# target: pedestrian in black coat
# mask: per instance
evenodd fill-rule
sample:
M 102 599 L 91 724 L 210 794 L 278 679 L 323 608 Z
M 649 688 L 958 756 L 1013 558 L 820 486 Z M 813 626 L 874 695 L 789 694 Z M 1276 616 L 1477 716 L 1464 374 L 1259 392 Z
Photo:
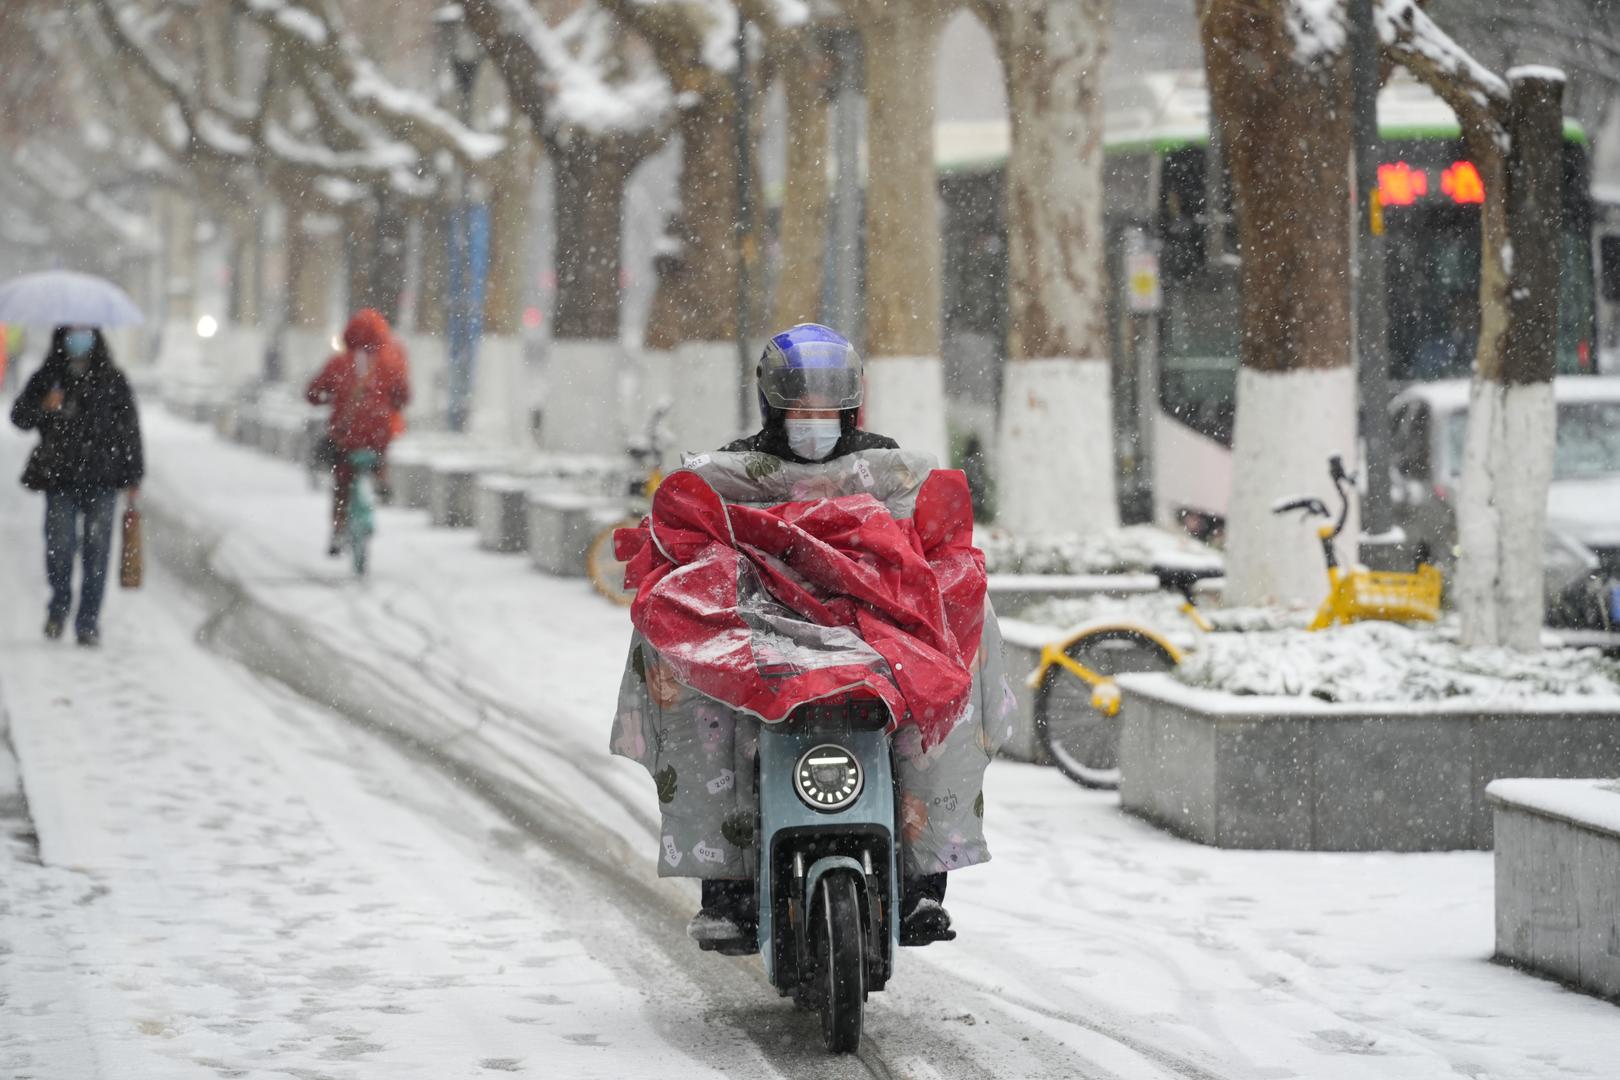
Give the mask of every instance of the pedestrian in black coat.
M 84 327 L 57 327 L 44 361 L 16 400 L 10 418 L 19 429 L 39 431 L 41 438 L 21 476 L 23 485 L 46 495 L 45 533 L 47 578 L 51 589 L 45 632 L 49 638 L 61 637 L 71 606 L 74 556 L 82 553 L 82 582 L 74 630 L 80 645 L 99 645 L 99 614 L 104 595 L 118 491 L 124 490 L 133 504 L 145 471 L 136 402 L 126 377 L 116 366 L 100 330 Z

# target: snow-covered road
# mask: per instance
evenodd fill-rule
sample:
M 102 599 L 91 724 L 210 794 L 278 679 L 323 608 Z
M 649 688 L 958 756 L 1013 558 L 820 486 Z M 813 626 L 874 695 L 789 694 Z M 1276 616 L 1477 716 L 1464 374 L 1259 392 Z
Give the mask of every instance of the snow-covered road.
M 0 705 L 8 712 L 43 864 L 19 841 L 0 851 L 0 1077 L 368 1076 L 737 1076 L 1369 1078 L 1612 1076 L 1620 1011 L 1491 964 L 1491 866 L 1488 854 L 1327 856 L 1221 852 L 1181 842 L 1119 815 L 1113 798 L 1078 791 L 1050 771 L 1001 762 L 990 770 L 987 817 L 995 861 L 952 882 L 951 905 L 964 936 L 951 946 L 905 951 L 892 989 L 874 997 L 861 1060 L 826 1060 L 814 1025 L 767 989 L 756 963 L 697 954 L 680 934 L 695 891 L 653 878 L 654 801 L 644 773 L 604 753 L 627 622 L 576 582 L 553 580 L 404 511 L 383 511 L 374 580 L 359 587 L 321 554 L 323 502 L 293 467 L 259 458 L 148 408 L 150 542 L 165 549 L 146 591 L 111 595 L 101 654 L 40 640 L 39 505 L 8 483 L 0 497 Z M 16 475 L 25 443 L 0 435 L 0 478 Z

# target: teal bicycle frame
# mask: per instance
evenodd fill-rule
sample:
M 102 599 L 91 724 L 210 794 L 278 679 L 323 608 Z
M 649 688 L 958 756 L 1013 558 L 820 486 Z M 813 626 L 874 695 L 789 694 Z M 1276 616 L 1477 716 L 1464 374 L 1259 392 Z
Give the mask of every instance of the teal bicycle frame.
M 367 573 L 369 540 L 375 531 L 375 504 L 373 496 L 373 475 L 381 459 L 374 450 L 359 450 L 349 453 L 349 460 L 352 470 L 346 520 L 346 536 L 356 575 L 363 576 Z

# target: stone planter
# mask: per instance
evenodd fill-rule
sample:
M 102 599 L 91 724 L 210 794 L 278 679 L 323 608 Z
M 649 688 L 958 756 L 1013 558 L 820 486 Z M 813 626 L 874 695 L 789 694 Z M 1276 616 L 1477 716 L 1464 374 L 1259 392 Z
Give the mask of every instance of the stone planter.
M 1500 959 L 1558 979 L 1591 993 L 1620 1001 L 1620 781 L 1511 779 L 1492 782 L 1487 793 L 1495 818 L 1496 955 Z
M 527 497 L 527 529 L 528 551 L 535 566 L 546 572 L 563 576 L 581 576 L 586 573 L 585 556 L 590 543 L 600 530 L 624 518 L 627 513 L 623 499 L 599 495 L 585 495 L 568 492 L 531 490 Z
M 475 515 L 477 520 L 480 548 L 505 553 L 526 551 L 527 547 L 528 527 L 526 490 L 530 482 L 522 477 L 496 474 L 481 477 L 478 483 Z
M 1123 808 L 1200 842 L 1229 848 L 1417 851 L 1491 848 L 1493 833 L 1485 785 L 1501 777 L 1569 777 L 1602 773 L 1620 774 L 1620 699 L 1572 699 L 1527 705 L 1334 705 L 1308 699 L 1243 697 L 1187 688 L 1167 675 L 1122 676 L 1121 796 Z

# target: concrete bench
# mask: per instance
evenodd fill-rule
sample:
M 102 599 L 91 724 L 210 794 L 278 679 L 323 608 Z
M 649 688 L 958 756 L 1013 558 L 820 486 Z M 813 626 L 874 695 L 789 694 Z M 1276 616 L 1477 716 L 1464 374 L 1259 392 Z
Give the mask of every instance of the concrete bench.
M 1620 1002 L 1620 781 L 1581 779 L 1507 779 L 1494 782 L 1486 790 L 1495 818 L 1495 895 L 1496 957 L 1560 980 L 1585 991 Z
M 469 436 L 457 433 L 412 431 L 394 442 L 389 451 L 389 464 L 394 504 L 414 509 L 430 510 L 432 465 L 435 461 L 448 457 L 460 457 L 481 451 L 483 447 Z
M 1121 803 L 1126 810 L 1200 842 L 1228 848 L 1417 851 L 1491 848 L 1493 833 L 1485 786 L 1501 777 L 1575 777 L 1596 772 L 1620 775 L 1620 699 L 1553 699 L 1520 706 L 1436 703 L 1343 705 L 1298 698 L 1244 697 L 1185 687 L 1167 674 L 1121 676 Z
M 478 524 L 479 546 L 486 550 L 506 553 L 527 551 L 528 525 L 527 493 L 532 482 L 525 477 L 502 474 L 492 474 L 480 477 L 477 484 L 475 515 Z
M 560 576 L 581 576 L 586 573 L 585 556 L 592 539 L 603 529 L 629 516 L 624 500 L 613 496 L 554 491 L 529 491 L 527 499 L 527 542 L 531 560 L 538 569 Z

